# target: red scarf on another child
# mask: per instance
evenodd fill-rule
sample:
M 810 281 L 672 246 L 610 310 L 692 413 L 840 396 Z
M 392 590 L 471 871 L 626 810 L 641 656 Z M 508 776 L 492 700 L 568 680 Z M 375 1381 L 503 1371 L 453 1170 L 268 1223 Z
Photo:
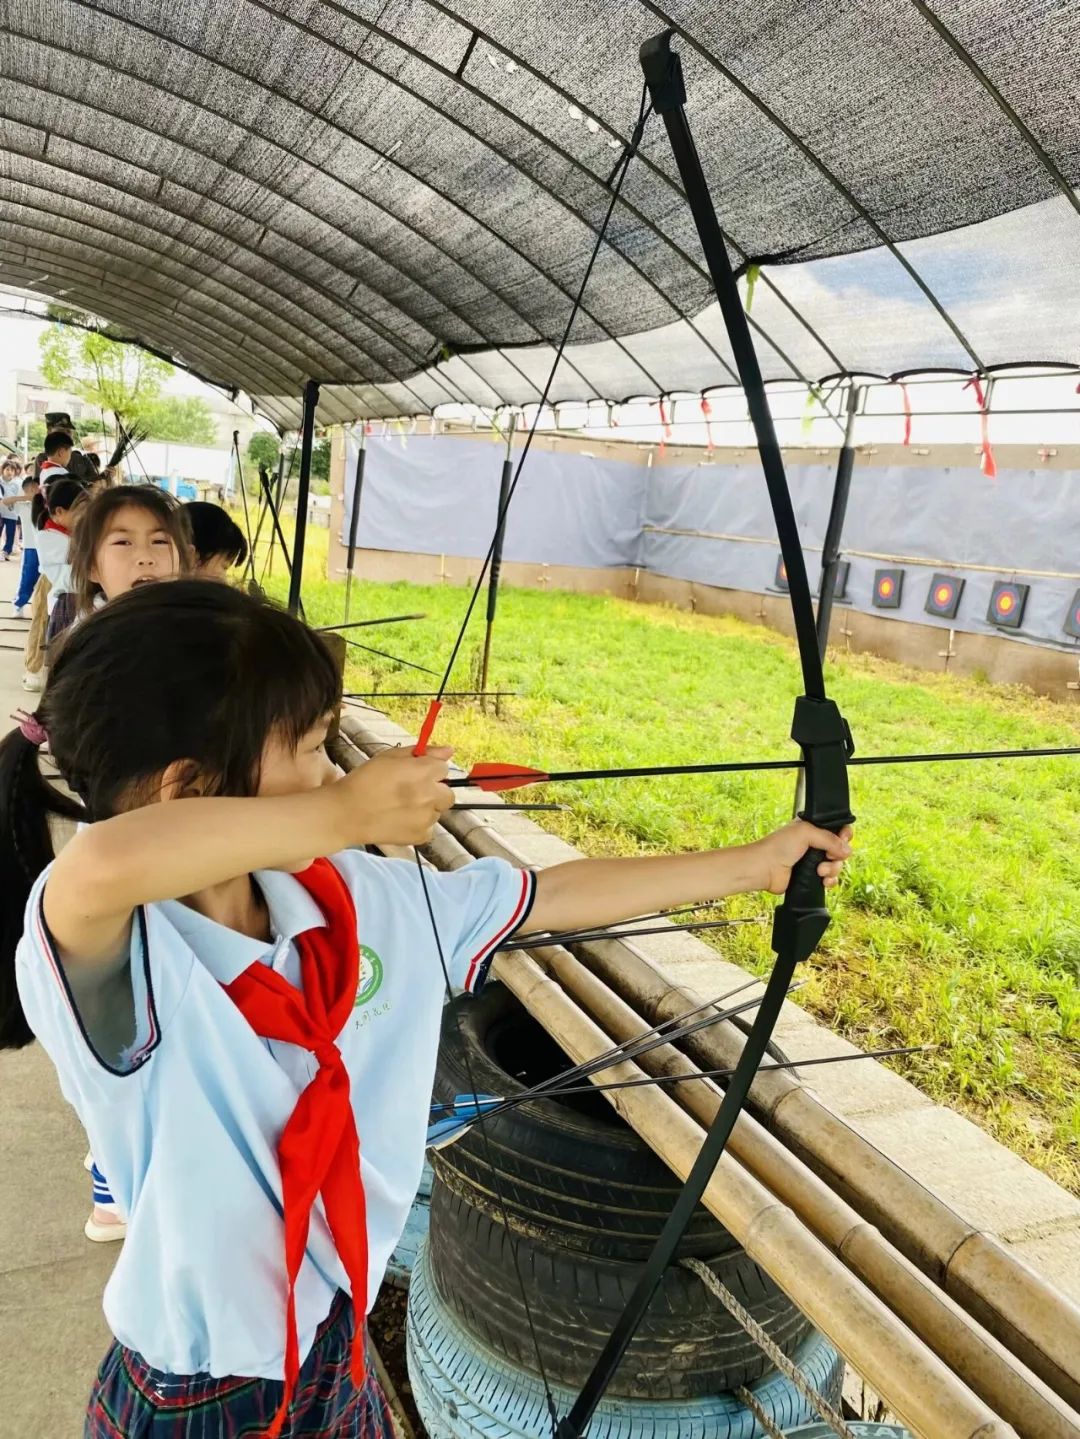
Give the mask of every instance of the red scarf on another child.
M 280 1436 L 297 1384 L 300 1368 L 294 1285 L 306 1250 L 311 1211 L 321 1192 L 326 1219 L 351 1286 L 355 1323 L 350 1374 L 358 1388 L 365 1380 L 364 1340 L 368 1276 L 365 1197 L 360 1171 L 359 1144 L 350 1095 L 350 1080 L 336 1042 L 353 1010 L 359 979 L 359 947 L 355 906 L 345 882 L 329 860 L 319 859 L 297 878 L 321 909 L 327 924 L 296 936 L 303 990 L 298 990 L 268 965 L 257 961 L 224 988 L 259 1037 L 296 1044 L 314 1053 L 319 1065 L 315 1076 L 304 1090 L 279 1139 L 278 1155 L 282 1179 L 287 1287 L 284 1397 L 265 1439 Z

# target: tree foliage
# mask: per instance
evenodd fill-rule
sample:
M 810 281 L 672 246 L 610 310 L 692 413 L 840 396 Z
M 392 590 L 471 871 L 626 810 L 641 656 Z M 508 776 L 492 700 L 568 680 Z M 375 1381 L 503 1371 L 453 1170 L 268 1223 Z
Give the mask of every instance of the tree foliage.
M 252 462 L 257 466 L 262 464 L 271 472 L 275 471 L 280 453 L 280 443 L 277 436 L 269 430 L 255 430 L 248 440 L 247 453 Z
M 205 401 L 197 396 L 185 397 L 164 395 L 139 407 L 135 417 L 147 429 L 149 439 L 200 446 L 212 446 L 217 438 L 217 429 L 211 412 Z
M 135 346 L 117 341 L 93 326 L 93 317 L 54 304 L 48 309 L 52 322 L 39 337 L 40 366 L 47 385 L 74 395 L 107 416 L 117 415 L 126 426 L 141 424 L 153 439 L 197 445 L 212 445 L 217 437 L 211 410 L 202 398 L 162 395 L 163 384 L 176 373 L 172 364 Z
M 142 410 L 159 397 L 162 384 L 176 372 L 169 363 L 134 346 L 122 344 L 97 331 L 81 331 L 55 322 L 42 331 L 39 341 L 42 374 L 50 386 L 71 393 L 95 408 L 118 415 L 126 424 L 142 418 Z

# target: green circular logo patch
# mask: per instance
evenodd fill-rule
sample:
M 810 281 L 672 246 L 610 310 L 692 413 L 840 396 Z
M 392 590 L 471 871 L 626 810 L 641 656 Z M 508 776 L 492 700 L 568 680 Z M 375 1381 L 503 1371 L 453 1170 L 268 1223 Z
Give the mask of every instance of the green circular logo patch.
M 366 945 L 360 945 L 360 971 L 358 987 L 354 1007 L 362 1006 L 375 996 L 382 984 L 384 972 L 381 959 L 375 951 Z

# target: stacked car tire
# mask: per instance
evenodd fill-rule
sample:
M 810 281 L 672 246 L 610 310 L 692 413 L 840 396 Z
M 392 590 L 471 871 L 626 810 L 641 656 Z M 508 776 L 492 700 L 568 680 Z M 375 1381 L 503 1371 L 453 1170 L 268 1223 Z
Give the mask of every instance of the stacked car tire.
M 565 1414 L 621 1312 L 681 1184 L 599 1095 L 529 1101 L 474 1127 L 460 1141 L 434 1155 L 429 1237 L 413 1269 L 408 1340 L 411 1379 L 422 1418 L 436 1437 L 514 1439 L 551 1434 L 545 1383 Z M 758 1433 L 752 1415 L 733 1397 L 735 1389 L 749 1387 L 781 1428 L 816 1418 L 793 1385 L 775 1373 L 763 1352 L 693 1273 L 676 1264 L 669 1269 L 614 1379 L 597 1422 L 606 1438 L 669 1434 L 708 1438 Z M 504 988 L 492 983 L 478 997 L 448 1007 L 436 1083 L 437 1100 L 474 1091 L 509 1096 L 565 1068 L 566 1058 Z M 835 1401 L 841 1380 L 841 1361 L 794 1306 L 711 1215 L 701 1208 L 687 1230 L 678 1256 L 702 1259 L 787 1356 Z

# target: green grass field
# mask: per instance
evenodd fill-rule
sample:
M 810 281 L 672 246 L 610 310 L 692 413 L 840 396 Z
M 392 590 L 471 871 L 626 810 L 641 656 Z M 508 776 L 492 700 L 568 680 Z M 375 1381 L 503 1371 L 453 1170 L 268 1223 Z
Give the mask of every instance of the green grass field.
M 1058 759 L 854 769 L 851 774 L 858 851 L 834 905 L 835 919 L 797 999 L 837 1031 L 868 1047 L 929 1044 L 936 1048 L 896 1064 L 930 1096 L 973 1115 L 990 1133 L 1078 1193 L 1080 1184 L 1080 760 Z M 501 598 L 491 671 L 492 687 L 521 691 L 496 715 L 467 700 L 446 705 L 438 732 L 463 761 L 506 759 L 547 769 L 791 756 L 788 726 L 801 679 L 792 641 L 745 623 L 589 596 L 507 590 Z M 1080 744 L 1080 715 L 1022 690 L 914 671 L 875 658 L 840 654 L 829 663 L 829 683 L 864 754 Z M 590 854 L 639 853 L 723 845 L 758 835 L 787 819 L 795 777 L 785 773 L 602 782 L 531 789 L 525 798 L 556 798 L 570 809 L 536 818 Z M 354 637 L 441 672 L 467 601 L 463 589 L 359 582 L 353 589 L 353 619 L 425 610 L 425 621 L 357 632 Z M 430 689 L 434 678 L 351 649 L 347 689 Z M 313 578 L 324 571 L 326 531 L 315 531 L 304 592 L 312 623 L 341 622 L 344 586 Z M 771 961 L 765 926 L 742 926 L 711 940 L 734 960 L 761 972 Z M 456 668 L 453 688 L 473 688 L 483 625 L 482 604 Z M 404 725 L 419 721 L 427 701 L 386 699 L 383 707 Z M 755 895 L 730 902 L 732 915 L 765 914 L 769 901 Z

